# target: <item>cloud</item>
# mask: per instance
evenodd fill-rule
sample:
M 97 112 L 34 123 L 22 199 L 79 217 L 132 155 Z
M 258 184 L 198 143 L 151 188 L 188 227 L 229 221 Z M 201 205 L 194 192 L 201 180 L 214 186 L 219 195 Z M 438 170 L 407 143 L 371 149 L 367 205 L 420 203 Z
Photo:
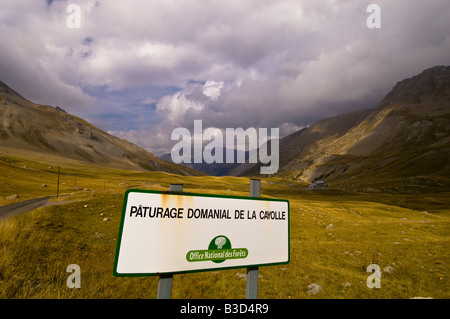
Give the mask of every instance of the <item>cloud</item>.
M 204 109 L 204 105 L 201 103 L 194 100 L 188 98 L 186 92 L 180 91 L 171 96 L 166 96 L 161 99 L 157 106 L 157 112 L 160 114 L 164 114 L 166 119 L 170 122 L 176 124 L 183 118 L 188 111 L 193 111 L 198 113 Z
M 95 98 L 88 95 L 83 92 L 82 88 L 74 83 L 67 82 L 63 80 L 64 72 L 52 72 L 55 66 L 52 66 L 46 53 L 50 48 L 28 35 L 17 33 L 12 30 L 8 33 L 4 28 L 2 36 L 2 47 L 0 51 L 0 68 L 1 80 L 27 98 L 36 103 L 62 106 L 68 111 L 74 111 L 78 109 L 85 109 L 91 106 L 95 103 Z M 34 56 L 30 57 L 29 50 L 34 51 Z M 67 73 L 72 70 L 68 67 Z
M 218 98 L 221 94 L 221 90 L 222 90 L 224 86 L 224 82 L 222 81 L 218 82 L 209 80 L 203 86 L 203 94 L 209 97 L 213 100 L 217 100 Z
M 444 18 L 449 11 L 442 1 L 433 1 L 426 11 L 420 9 L 424 6 L 419 2 L 396 2 L 380 1 L 384 19 L 382 28 L 377 30 L 369 29 L 366 24 L 366 4 L 354 1 L 338 2 L 321 2 L 303 1 L 301 6 L 285 3 L 278 5 L 271 3 L 266 7 L 250 12 L 246 20 L 240 20 L 234 24 L 218 25 L 202 34 L 200 44 L 228 61 L 232 61 L 235 68 L 235 81 L 225 81 L 222 95 L 212 103 L 208 103 L 198 110 L 194 109 L 179 116 L 179 125 L 189 126 L 189 122 L 201 118 L 213 125 L 232 126 L 270 126 L 297 127 L 307 125 L 317 119 L 357 109 L 374 107 L 393 86 L 397 81 L 415 74 L 435 64 L 447 64 L 450 60 L 447 55 L 449 44 L 446 30 L 450 23 Z M 291 18 L 284 21 L 286 28 L 282 29 L 282 8 L 292 8 L 298 19 Z M 417 21 L 428 26 L 420 32 L 421 38 L 409 33 L 418 29 Z M 434 15 L 438 16 L 436 30 L 425 20 Z M 247 67 L 247 77 L 242 78 L 237 67 Z M 267 15 L 269 8 L 278 14 Z M 431 34 L 432 41 L 425 34 Z M 190 99 L 190 104 L 198 101 Z M 232 46 L 225 45 L 233 42 Z

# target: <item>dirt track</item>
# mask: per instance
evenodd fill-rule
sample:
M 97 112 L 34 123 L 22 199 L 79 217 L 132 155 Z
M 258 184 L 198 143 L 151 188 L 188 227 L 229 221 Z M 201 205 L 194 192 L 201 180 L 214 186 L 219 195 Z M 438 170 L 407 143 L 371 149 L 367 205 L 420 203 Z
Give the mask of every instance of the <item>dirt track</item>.
M 48 197 L 44 197 L 32 199 L 0 207 L 0 219 L 2 219 L 15 215 L 25 213 L 46 204 L 51 197 L 49 195 Z

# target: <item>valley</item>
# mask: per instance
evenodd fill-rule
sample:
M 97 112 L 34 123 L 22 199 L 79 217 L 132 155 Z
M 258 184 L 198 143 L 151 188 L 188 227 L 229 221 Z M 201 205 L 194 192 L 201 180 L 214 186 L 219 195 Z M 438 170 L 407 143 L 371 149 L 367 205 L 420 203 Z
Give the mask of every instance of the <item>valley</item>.
M 347 191 L 332 187 L 321 190 L 306 190 L 308 183 L 274 177 L 261 179 L 261 197 L 289 199 L 290 203 L 291 262 L 287 265 L 260 267 L 259 298 L 365 298 L 409 298 L 418 297 L 449 298 L 448 283 L 449 265 L 450 189 L 422 190 L 421 195 L 390 192 L 370 193 Z M 38 208 L 30 212 L 0 220 L 0 298 L 155 298 L 159 277 L 114 277 L 112 272 L 124 194 L 130 188 L 168 190 L 170 184 L 182 184 L 185 192 L 248 196 L 250 179 L 245 177 L 184 176 L 162 172 L 145 172 L 105 168 L 80 162 L 64 161 L 60 159 L 23 158 L 2 155 L 0 163 L 1 177 L 0 197 L 2 205 L 35 197 L 50 196 L 51 205 Z M 241 279 L 245 269 L 174 275 L 172 298 L 245 298 L 245 278 Z M 66 266 L 77 263 L 81 270 L 81 289 L 69 289 L 66 284 Z M 368 288 L 366 280 L 370 274 L 365 270 L 373 262 L 382 268 L 381 288 Z M 56 198 L 57 164 L 61 167 L 60 192 L 66 196 Z M 324 287 L 318 295 L 308 294 L 308 285 L 316 283 Z M 11 201 L 4 199 L 13 192 L 19 197 Z M 75 177 L 78 189 L 74 189 Z
M 0 207 L 46 197 L 47 203 L 31 211 L 0 218 L 0 299 L 96 299 L 135 298 L 152 299 L 156 297 L 158 277 L 114 277 L 113 268 L 125 192 L 130 189 L 168 191 L 171 184 L 182 184 L 184 193 L 248 196 L 251 177 L 261 179 L 261 197 L 290 200 L 290 264 L 260 267 L 258 298 L 280 299 L 406 299 L 419 297 L 449 299 L 450 195 L 449 67 L 437 66 L 411 79 L 401 80 L 375 109 L 356 111 L 321 120 L 280 140 L 280 171 L 275 175 L 261 175 L 258 164 L 250 163 L 222 168 L 213 167 L 228 176 L 210 176 L 196 169 L 168 162 L 133 144 L 110 135 L 81 119 L 68 114 L 62 108 L 34 104 L 0 82 Z M 245 298 L 246 269 L 227 270 L 174 275 L 172 298 Z M 67 266 L 74 264 L 81 268 L 81 288 L 69 288 Z M 381 272 L 379 289 L 367 283 L 372 274 L 369 265 L 378 265 Z M 313 180 L 324 180 L 329 187 L 322 189 L 307 189 Z M 286 218 L 282 215 L 266 213 L 265 218 Z M 309 287 L 322 287 L 313 292 Z

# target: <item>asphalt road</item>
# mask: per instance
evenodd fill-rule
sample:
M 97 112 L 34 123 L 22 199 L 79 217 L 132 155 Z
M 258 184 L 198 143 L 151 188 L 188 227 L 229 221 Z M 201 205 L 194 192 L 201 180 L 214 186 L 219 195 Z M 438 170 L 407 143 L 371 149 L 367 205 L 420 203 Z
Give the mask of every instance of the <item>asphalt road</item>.
M 32 199 L 0 207 L 0 219 L 6 218 L 15 215 L 25 213 L 46 204 L 51 197 L 49 195 L 48 197 L 44 197 Z

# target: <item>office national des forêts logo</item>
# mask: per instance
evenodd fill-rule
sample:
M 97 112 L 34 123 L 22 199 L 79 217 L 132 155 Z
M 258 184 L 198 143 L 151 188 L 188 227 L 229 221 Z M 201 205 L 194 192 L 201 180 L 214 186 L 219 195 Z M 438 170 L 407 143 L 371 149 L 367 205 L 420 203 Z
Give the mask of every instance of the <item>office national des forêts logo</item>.
M 211 261 L 215 263 L 221 263 L 228 259 L 240 259 L 248 257 L 248 250 L 245 248 L 232 248 L 230 240 L 226 236 L 222 235 L 218 235 L 211 240 L 207 250 L 192 250 L 187 253 L 186 256 L 187 261 L 194 262 Z

